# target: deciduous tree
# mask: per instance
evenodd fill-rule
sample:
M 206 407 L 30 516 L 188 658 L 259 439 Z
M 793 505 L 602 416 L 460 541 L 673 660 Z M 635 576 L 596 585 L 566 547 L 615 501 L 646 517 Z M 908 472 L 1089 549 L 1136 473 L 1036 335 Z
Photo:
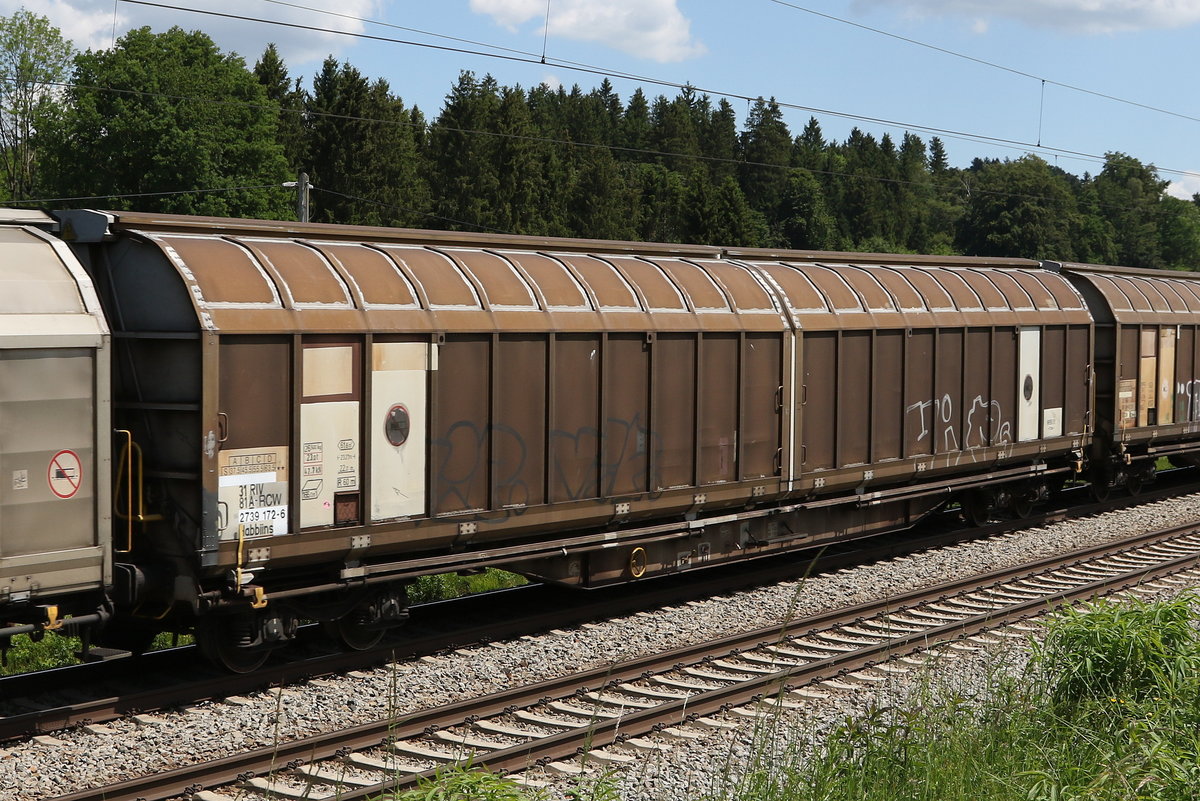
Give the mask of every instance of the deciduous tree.
M 110 50 L 90 51 L 77 57 L 73 85 L 66 91 L 62 116 L 36 138 L 46 156 L 47 181 L 60 196 L 99 196 L 115 208 L 231 216 L 278 217 L 292 213 L 290 198 L 280 184 L 289 177 L 286 161 L 275 137 L 277 112 L 267 99 L 265 90 L 239 56 L 221 52 L 207 34 L 174 28 L 156 35 L 147 27 L 130 31 Z
M 1016 160 L 977 162 L 973 170 L 976 175 L 966 213 L 960 224 L 958 242 L 963 252 L 970 255 L 1013 256 L 1042 259 L 1071 260 L 1076 259 L 1074 234 L 1079 224 L 1076 200 L 1067 179 L 1038 156 L 1028 155 Z
M 34 136 L 41 122 L 55 110 L 54 97 L 70 71 L 74 48 L 46 18 L 21 8 L 9 17 L 0 17 L 0 163 L 8 195 L 13 199 L 28 199 L 35 188 L 37 163 Z
M 1099 213 L 1112 224 L 1118 259 L 1123 266 L 1144 267 L 1158 267 L 1163 265 L 1159 239 L 1160 205 L 1169 182 L 1159 179 L 1153 165 L 1146 165 L 1126 154 L 1114 152 L 1106 154 L 1104 167 L 1094 180 Z

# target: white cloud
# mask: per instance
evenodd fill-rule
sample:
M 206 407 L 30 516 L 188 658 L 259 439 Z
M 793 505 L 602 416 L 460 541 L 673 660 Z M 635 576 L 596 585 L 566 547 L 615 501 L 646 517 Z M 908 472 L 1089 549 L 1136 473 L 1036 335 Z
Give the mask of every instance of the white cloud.
M 1200 22 L 1200 0 L 1007 0 L 1003 3 L 992 0 L 854 0 L 855 8 L 862 9 L 888 6 L 902 8 L 909 16 L 958 15 L 978 20 L 1007 18 L 1035 27 L 1051 28 L 1081 34 L 1106 34 L 1153 29 L 1165 29 L 1186 27 Z
M 1200 192 L 1200 170 L 1196 171 L 1192 171 L 1171 182 L 1166 191 L 1169 195 L 1186 200 L 1191 200 L 1193 195 Z
M 0 0 L 0 15 L 8 16 L 22 8 L 48 18 L 52 25 L 60 29 L 63 36 L 74 43 L 76 47 L 82 50 L 111 46 L 114 17 L 113 5 L 99 2 L 60 0 Z M 117 30 L 119 35 L 122 30 L 122 15 L 117 14 Z
M 546 73 L 541 80 L 541 84 L 554 91 L 556 91 L 561 88 L 563 84 L 560 78 L 554 74 Z
M 318 61 L 328 55 L 341 53 L 353 40 L 332 31 L 362 32 L 366 26 L 350 17 L 371 17 L 379 11 L 381 0 L 339 0 L 336 16 L 252 0 L 209 0 L 194 5 L 205 10 L 312 26 L 319 30 L 307 31 L 260 23 L 244 22 L 216 16 L 121 3 L 116 7 L 115 32 L 117 39 L 133 27 L 149 26 L 156 31 L 164 31 L 173 26 L 207 32 L 223 50 L 237 52 L 252 66 L 269 42 L 274 42 L 294 75 L 298 65 Z M 107 49 L 113 44 L 114 8 L 112 0 L 0 0 L 0 15 L 9 15 L 22 7 L 44 16 L 80 49 Z M 319 5 L 301 0 L 293 0 L 300 5 Z
M 544 16 L 546 9 L 546 4 L 540 0 L 470 0 L 470 7 L 473 12 L 491 16 L 495 22 L 515 33 L 519 26 L 533 18 Z
M 552 53 L 555 39 L 570 39 L 600 43 L 635 56 L 661 62 L 680 61 L 707 53 L 707 48 L 690 34 L 690 22 L 677 7 L 677 0 L 559 0 L 550 7 L 549 36 Z M 541 0 L 469 0 L 472 11 L 490 16 L 498 24 L 512 31 L 531 21 L 537 22 L 536 33 L 540 36 L 545 30 L 546 3 Z

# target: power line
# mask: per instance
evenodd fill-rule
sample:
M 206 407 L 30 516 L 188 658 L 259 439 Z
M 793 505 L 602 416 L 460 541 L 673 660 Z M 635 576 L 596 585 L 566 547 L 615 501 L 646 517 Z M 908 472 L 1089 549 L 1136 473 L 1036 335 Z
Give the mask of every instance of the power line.
M 1194 122 L 1200 122 L 1200 117 L 1186 114 L 1044 77 L 1002 64 L 870 26 L 783 0 L 767 0 L 767 2 L 896 40 L 1015 75 L 1084 94 L 1162 114 Z
M 488 52 L 453 46 L 395 38 L 359 32 L 342 31 L 290 22 L 265 19 L 230 13 L 182 7 L 144 0 L 119 0 L 129 4 L 187 12 L 235 20 L 369 40 L 535 65 L 543 63 L 535 55 L 527 56 Z M 1086 152 L 1046 146 L 1027 141 L 934 127 L 786 102 L 775 101 L 779 107 L 815 114 L 854 120 L 899 129 L 914 130 L 926 133 L 1016 149 L 1041 152 L 1104 163 L 1104 157 Z M 749 102 L 762 98 L 739 93 L 691 85 L 643 75 L 609 70 L 600 67 L 548 58 L 547 63 L 586 74 L 603 77 L 617 77 L 679 90 L 689 89 L 714 96 Z M 1181 175 L 1200 177 L 1200 173 L 1168 168 L 1156 168 L 1161 171 Z
M 134 198 L 174 196 L 192 194 L 202 194 L 279 188 L 280 184 L 269 184 L 267 185 L 231 187 L 201 189 L 173 190 L 154 192 L 112 194 L 50 198 L 26 199 L 22 200 L 12 199 L 4 199 L 3 204 L 34 204 L 43 205 L 55 203 L 95 200 L 125 199 Z
M 494 233 L 505 234 L 511 234 L 512 232 L 476 223 L 456 219 L 391 203 L 353 195 L 313 186 L 311 190 L 339 197 L 349 200 L 402 211 L 409 213 L 415 213 L 443 221 L 472 227 Z
M 365 23 L 456 42 L 473 45 L 535 58 L 537 54 L 530 51 L 521 50 L 479 41 L 401 25 L 380 20 L 369 19 L 344 13 L 302 5 L 282 0 L 261 0 L 264 2 L 280 6 L 327 15 L 355 22 Z

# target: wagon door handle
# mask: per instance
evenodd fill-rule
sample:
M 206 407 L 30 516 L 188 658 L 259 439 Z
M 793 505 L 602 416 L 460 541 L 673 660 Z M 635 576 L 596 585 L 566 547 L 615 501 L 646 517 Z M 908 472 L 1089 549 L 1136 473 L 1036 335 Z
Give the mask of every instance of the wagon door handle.
M 784 385 L 779 385 L 775 393 L 775 408 L 776 412 L 781 412 L 783 409 Z
M 218 412 L 218 428 L 220 435 L 218 438 L 218 443 L 223 443 L 227 441 L 229 434 L 228 415 L 223 412 Z
M 777 474 L 781 473 L 782 467 L 783 448 L 781 447 L 775 451 L 773 458 L 773 472 Z

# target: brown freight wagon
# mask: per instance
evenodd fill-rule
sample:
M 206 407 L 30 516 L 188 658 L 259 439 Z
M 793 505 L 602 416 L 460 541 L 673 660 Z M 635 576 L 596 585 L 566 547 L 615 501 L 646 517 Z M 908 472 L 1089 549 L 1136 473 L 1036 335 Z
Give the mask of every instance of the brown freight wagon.
M 1046 267 L 1066 275 L 1084 296 L 1095 320 L 1096 336 L 1094 367 L 1097 379 L 1095 437 L 1091 454 L 1093 492 L 1102 497 L 1114 486 L 1123 485 L 1135 492 L 1154 475 L 1156 461 L 1164 456 L 1179 465 L 1196 466 L 1200 421 L 1200 351 L 1197 338 L 1200 327 L 1200 283 L 1195 274 L 1080 264 L 1046 263 Z
M 773 254 L 772 261 L 749 253 L 729 253 L 764 273 L 784 297 L 799 341 L 796 388 L 798 399 L 791 474 L 794 487 L 806 493 L 853 489 L 861 501 L 937 496 L 979 485 L 961 496 L 968 515 L 980 520 L 997 506 L 1008 506 L 1021 513 L 1067 475 L 1066 462 L 1075 472 L 1088 441 L 1092 320 L 1078 292 L 1065 280 L 1025 260 L 849 254 L 813 254 L 798 263 L 795 254 Z M 960 473 L 964 479 L 936 477 Z M 876 486 L 905 485 L 877 491 Z
M 96 212 L 65 212 L 61 229 L 93 276 L 114 332 L 114 424 L 133 440 L 121 460 L 126 506 L 116 533 L 116 592 L 129 644 L 159 627 L 196 628 L 211 654 L 233 667 L 247 667 L 294 631 L 297 618 L 330 619 L 348 643 L 361 648 L 404 617 L 403 585 L 415 575 L 495 563 L 548 580 L 592 586 L 908 526 L 948 502 L 959 501 L 977 519 L 1004 505 L 1019 513 L 1083 465 L 1091 406 L 1092 318 L 1071 281 L 1030 261 L 757 251 Z

